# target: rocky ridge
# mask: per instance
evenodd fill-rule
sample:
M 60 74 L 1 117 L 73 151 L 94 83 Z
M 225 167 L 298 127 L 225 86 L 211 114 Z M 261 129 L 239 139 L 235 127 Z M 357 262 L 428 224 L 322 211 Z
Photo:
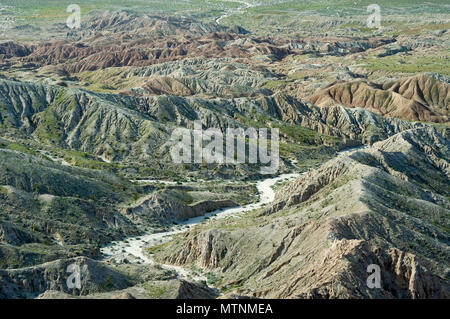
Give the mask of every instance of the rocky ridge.
M 339 104 L 348 107 L 360 107 L 365 108 L 373 112 L 384 116 L 400 118 L 412 121 L 443 122 L 448 122 L 450 98 L 449 87 L 447 83 L 441 82 L 431 77 L 423 75 L 413 77 L 404 79 L 379 85 L 361 80 L 350 82 L 331 84 L 308 99 L 314 105 L 323 106 L 333 104 Z
M 279 191 L 275 203 L 245 222 L 245 227 L 240 226 L 241 222 L 219 223 L 205 229 L 200 228 L 182 236 L 166 250 L 159 252 L 158 258 L 164 262 L 179 265 L 194 264 L 215 273 L 220 280 L 220 287 L 231 289 L 238 295 L 269 298 L 449 298 L 448 215 L 449 211 L 448 194 L 449 167 L 448 163 L 449 145 L 447 140 L 431 129 L 417 129 L 400 133 L 363 151 L 359 151 L 336 159 L 290 183 Z M 366 286 L 366 267 L 371 264 L 380 265 L 382 276 L 382 289 L 372 290 Z M 415 162 L 409 166 L 408 161 Z

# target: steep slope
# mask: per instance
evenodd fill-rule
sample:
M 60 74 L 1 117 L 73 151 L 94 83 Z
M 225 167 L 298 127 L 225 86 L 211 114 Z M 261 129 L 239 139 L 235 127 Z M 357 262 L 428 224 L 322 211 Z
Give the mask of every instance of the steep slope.
M 206 23 L 198 22 L 198 20 L 190 17 L 170 16 L 164 16 L 141 14 L 127 10 L 119 11 L 107 11 L 99 15 L 90 17 L 83 25 L 80 31 L 73 30 L 73 34 L 83 33 L 83 38 L 87 36 L 86 32 L 93 34 L 106 31 L 115 34 L 119 33 L 136 34 L 143 34 L 165 36 L 179 34 L 187 34 L 194 35 L 231 30 L 237 33 L 247 33 L 247 31 L 241 28 L 231 28 L 212 23 Z
M 365 108 L 371 111 L 384 116 L 400 118 L 413 121 L 442 122 L 448 122 L 450 100 L 449 85 L 426 75 L 421 75 L 404 79 L 379 85 L 361 80 L 350 82 L 338 83 L 332 84 L 313 95 L 309 100 L 313 104 L 320 106 L 339 104 L 352 108 L 357 107 Z
M 370 111 L 359 108 L 351 109 L 338 105 L 334 105 L 323 107 L 318 107 L 309 103 L 305 103 L 289 95 L 280 93 L 269 97 L 260 98 L 260 108 L 274 117 L 288 123 L 294 123 L 298 125 L 312 129 L 320 133 L 341 138 L 343 143 L 349 143 L 351 146 L 351 141 L 357 141 L 364 144 L 371 144 L 377 141 L 383 140 L 397 133 L 408 129 L 422 127 L 422 123 L 412 123 L 393 118 L 385 118 Z
M 285 139 L 304 143 L 303 138 L 291 133 L 299 130 L 298 125 L 312 130 L 309 145 L 322 144 L 324 139 L 338 145 L 342 142 L 333 141 L 330 137 L 344 138 L 343 144 L 372 143 L 406 129 L 421 126 L 394 119 L 386 119 L 363 110 L 350 110 L 337 106 L 320 108 L 306 104 L 288 95 L 278 94 L 257 99 L 206 99 L 166 95 L 160 96 L 144 96 L 140 97 L 111 94 L 94 93 L 86 90 L 4 80 L 0 80 L 0 133 L 28 139 L 31 134 L 38 142 L 63 148 L 86 152 L 103 159 L 111 161 L 131 161 L 135 163 L 153 163 L 161 168 L 171 166 L 168 149 L 171 145 L 168 139 L 173 129 L 180 126 L 192 128 L 194 120 L 201 120 L 205 127 L 215 127 L 223 130 L 227 127 L 254 126 L 265 127 L 268 121 L 279 127 L 282 135 L 282 143 Z
M 448 115 L 449 114 L 450 100 L 450 96 L 449 83 L 441 81 L 433 77 L 423 74 L 382 84 L 383 89 L 397 93 L 408 99 L 415 100 L 422 104 L 430 107 L 435 112 Z
M 220 288 L 238 295 L 275 298 L 431 298 L 450 296 L 449 273 L 450 264 L 449 245 L 450 241 L 448 217 L 450 213 L 449 192 L 449 141 L 431 129 L 415 129 L 400 133 L 368 149 L 337 158 L 292 182 L 279 191 L 275 203 L 262 211 L 233 221 L 219 221 L 207 226 L 201 227 L 181 236 L 164 250 L 157 251 L 157 258 L 167 263 L 186 265 L 194 264 L 214 274 L 216 283 Z M 371 289 L 366 285 L 367 267 L 376 263 L 381 269 L 381 289 Z
M 142 233 L 150 228 L 160 229 L 179 220 L 199 216 L 216 209 L 238 205 L 228 198 L 235 198 L 237 193 L 246 195 L 248 191 L 229 191 L 217 189 L 215 194 L 211 188 L 208 194 L 209 200 L 198 199 L 175 185 L 173 191 L 163 185 L 138 186 L 109 172 L 73 167 L 55 162 L 42 155 L 35 155 L 5 148 L 0 142 L 0 269 L 10 269 L 31 266 L 61 258 L 80 256 L 95 258 L 100 256 L 99 248 L 109 242 Z M 190 190 L 201 190 L 191 185 Z
M 98 35 L 91 39 L 85 39 L 75 44 L 67 40 L 60 40 L 42 43 L 38 46 L 27 48 L 30 53 L 25 56 L 12 57 L 9 62 L 14 63 L 14 68 L 20 68 L 25 65 L 37 68 L 50 65 L 59 66 L 69 73 L 74 74 L 85 71 L 91 71 L 113 67 L 138 66 L 147 66 L 166 62 L 198 57 L 211 58 L 237 58 L 248 61 L 280 61 L 289 55 L 299 55 L 321 51 L 325 54 L 345 55 L 351 53 L 362 51 L 389 43 L 388 39 L 375 40 L 357 39 L 344 39 L 339 43 L 329 44 L 327 39 L 314 40 L 316 43 L 308 43 L 301 40 L 293 41 L 277 38 L 251 38 L 247 40 L 248 36 L 239 34 L 220 32 L 221 33 L 201 34 L 193 36 L 184 35 L 172 36 L 168 38 L 164 36 L 138 36 L 132 37 L 128 34 L 121 36 Z M 11 46 L 19 46 L 20 44 L 12 43 Z
M 120 204 L 138 195 L 137 188 L 127 181 L 105 172 L 76 168 L 59 164 L 41 157 L 4 148 L 0 146 L 0 268 L 15 268 L 50 261 L 58 258 L 82 255 L 92 257 L 98 256 L 98 246 L 102 244 L 126 235 L 138 234 L 139 229 L 127 216 L 123 216 L 118 208 Z
M 158 222 L 163 223 L 169 223 L 204 215 L 204 214 L 218 209 L 238 206 L 233 200 L 216 200 L 218 201 L 206 200 L 199 201 L 191 204 L 182 203 L 182 201 L 177 199 L 177 194 L 172 191 L 165 189 L 165 190 L 152 192 L 149 196 L 144 197 L 137 202 L 129 206 L 121 207 L 121 211 L 122 213 L 135 221 L 142 221 L 146 224 Z
M 122 289 L 128 287 L 132 284 L 127 276 L 101 263 L 85 257 L 77 257 L 79 258 L 57 260 L 37 266 L 13 270 L 0 270 L 0 299 L 34 298 L 48 290 L 60 291 L 68 293 L 84 295 L 91 293 Z M 81 273 L 81 290 L 68 288 L 66 281 L 70 274 L 66 273 L 67 267 L 72 264 L 79 265 Z
M 2 60 L 10 73 L 18 70 L 17 75 L 22 76 L 22 69 L 37 69 L 47 66 L 55 66 L 71 74 L 75 74 L 85 71 L 101 70 L 112 67 L 147 66 L 172 61 L 178 61 L 187 58 L 216 58 L 223 57 L 234 58 L 247 62 L 260 64 L 262 62 L 280 61 L 289 55 L 297 55 L 314 54 L 326 56 L 343 56 L 384 46 L 395 41 L 393 37 L 350 37 L 304 38 L 299 36 L 289 37 L 281 37 L 274 35 L 267 37 L 255 37 L 239 26 L 223 26 L 216 23 L 199 22 L 198 17 L 140 14 L 129 11 L 105 12 L 105 13 L 87 17 L 79 29 L 70 30 L 63 24 L 52 25 L 49 31 L 53 35 L 48 41 L 24 45 L 10 41 L 5 44 L 0 44 L 0 54 L 4 53 Z
M 80 299 L 84 298 L 95 299 L 210 299 L 217 297 L 217 292 L 203 283 L 192 282 L 177 278 L 176 273 L 154 266 L 138 266 L 134 265 L 116 266 L 84 257 L 61 259 L 35 266 L 18 269 L 0 270 L 0 299 L 36 298 L 41 299 Z M 80 270 L 80 288 L 69 288 L 67 284 L 70 274 L 67 270 L 69 265 L 78 265 Z

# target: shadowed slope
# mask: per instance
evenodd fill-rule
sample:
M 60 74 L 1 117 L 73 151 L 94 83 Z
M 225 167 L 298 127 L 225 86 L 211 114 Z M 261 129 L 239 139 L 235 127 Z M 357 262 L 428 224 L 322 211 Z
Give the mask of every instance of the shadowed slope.
M 423 75 L 413 77 L 379 85 L 364 81 L 357 81 L 332 84 L 326 88 L 321 90 L 308 99 L 315 105 L 322 106 L 336 104 L 340 104 L 349 107 L 362 107 L 381 115 L 391 117 L 395 117 L 413 121 L 444 122 L 448 121 L 450 98 L 449 85 L 430 77 Z

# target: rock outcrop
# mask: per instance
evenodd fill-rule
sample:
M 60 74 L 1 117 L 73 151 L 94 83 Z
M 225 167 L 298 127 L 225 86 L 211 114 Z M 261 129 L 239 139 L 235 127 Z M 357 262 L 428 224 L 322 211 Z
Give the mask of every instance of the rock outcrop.
M 277 193 L 275 203 L 261 212 L 247 218 L 245 222 L 217 222 L 204 229 L 197 229 L 181 236 L 164 251 L 159 252 L 157 258 L 165 262 L 180 265 L 194 263 L 221 278 L 221 287 L 238 287 L 233 290 L 235 294 L 254 297 L 275 298 L 450 298 L 448 247 L 449 243 L 448 220 L 450 205 L 448 201 L 450 172 L 448 158 L 450 146 L 449 141 L 432 129 L 415 129 L 400 133 L 367 149 L 339 157 L 288 184 Z M 381 268 L 381 288 L 371 289 L 366 283 L 368 276 L 367 267 L 374 264 Z
M 116 290 L 123 289 L 130 286 L 130 281 L 126 276 L 116 271 L 109 268 L 100 262 L 84 257 L 64 260 L 57 260 L 40 265 L 26 268 L 11 270 L 0 270 L 0 298 L 7 298 L 11 299 L 20 298 L 33 298 L 49 290 L 53 290 L 75 295 L 86 295 L 92 293 L 108 290 Z M 81 288 L 68 288 L 67 281 L 71 273 L 67 273 L 67 267 L 72 264 L 77 265 L 80 270 Z
M 164 223 L 187 219 L 204 215 L 209 212 L 224 208 L 234 207 L 238 206 L 234 201 L 230 200 L 203 201 L 187 205 L 182 203 L 169 194 L 162 192 L 154 192 L 151 195 L 132 207 L 122 208 L 122 214 L 134 220 L 156 220 Z

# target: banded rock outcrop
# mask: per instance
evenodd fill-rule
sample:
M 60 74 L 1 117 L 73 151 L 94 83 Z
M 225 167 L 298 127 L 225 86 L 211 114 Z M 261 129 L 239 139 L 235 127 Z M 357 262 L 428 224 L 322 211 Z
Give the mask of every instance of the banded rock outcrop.
M 423 75 L 413 77 L 385 83 L 381 84 L 370 83 L 363 80 L 359 80 L 351 82 L 338 83 L 334 83 L 314 94 L 309 100 L 312 103 L 319 106 L 338 104 L 353 108 L 358 107 L 365 108 L 373 112 L 384 116 L 401 118 L 412 121 L 441 122 L 448 122 L 450 99 L 450 94 L 449 85 L 434 78 Z

